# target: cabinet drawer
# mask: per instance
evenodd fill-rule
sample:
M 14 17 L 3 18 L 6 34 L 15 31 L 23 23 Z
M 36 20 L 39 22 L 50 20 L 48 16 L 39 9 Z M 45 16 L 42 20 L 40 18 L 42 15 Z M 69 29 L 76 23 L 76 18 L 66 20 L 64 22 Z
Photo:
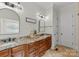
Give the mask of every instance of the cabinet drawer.
M 31 48 L 39 48 L 40 44 L 37 42 L 39 41 L 32 43 L 28 44 L 28 47 Z
M 38 42 L 41 43 L 43 43 L 47 40 L 43 39 L 42 39 Z
M 39 45 L 39 41 L 38 41 L 28 44 L 31 46 L 35 46 L 33 45 L 38 46 Z
M 21 46 L 19 46 L 12 48 L 12 53 L 15 53 L 19 51 L 24 50 L 22 49 L 24 48 L 22 44 Z

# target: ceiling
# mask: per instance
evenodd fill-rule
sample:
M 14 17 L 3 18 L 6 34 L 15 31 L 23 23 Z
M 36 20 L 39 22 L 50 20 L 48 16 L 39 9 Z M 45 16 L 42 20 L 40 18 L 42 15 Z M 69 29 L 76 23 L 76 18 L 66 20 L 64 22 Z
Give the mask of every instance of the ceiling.
M 60 8 L 73 3 L 75 2 L 55 2 L 53 3 L 55 7 Z
M 62 7 L 69 4 L 72 4 L 74 2 L 38 2 L 35 4 L 37 4 L 41 7 L 45 9 L 50 9 L 53 5 L 58 8 Z
M 51 8 L 52 6 L 52 2 L 38 2 L 35 4 L 37 4 L 41 7 L 45 9 Z

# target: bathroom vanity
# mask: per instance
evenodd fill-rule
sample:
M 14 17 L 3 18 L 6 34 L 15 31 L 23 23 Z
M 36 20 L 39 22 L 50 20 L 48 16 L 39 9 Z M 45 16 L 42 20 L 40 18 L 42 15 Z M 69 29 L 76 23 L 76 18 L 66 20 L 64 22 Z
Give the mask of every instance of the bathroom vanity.
M 6 46 L 6 43 L 2 43 L 4 44 L 0 45 L 0 57 L 9 57 L 7 56 L 14 57 L 38 57 L 43 56 L 46 51 L 51 48 L 51 35 L 44 35 L 42 36 L 38 36 L 40 37 L 35 36 L 34 38 L 20 37 L 22 38 L 15 40 L 13 43 L 12 41 L 10 45 L 8 42 Z

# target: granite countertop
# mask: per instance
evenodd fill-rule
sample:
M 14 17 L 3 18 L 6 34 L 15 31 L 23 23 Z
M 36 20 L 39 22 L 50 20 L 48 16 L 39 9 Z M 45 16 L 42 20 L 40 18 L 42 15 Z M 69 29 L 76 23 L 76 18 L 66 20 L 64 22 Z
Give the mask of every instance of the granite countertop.
M 14 47 L 24 44 L 28 44 L 33 42 L 41 40 L 51 35 L 44 35 L 42 36 L 37 36 L 33 38 L 24 37 L 20 38 L 17 38 L 15 41 L 7 43 L 0 42 L 0 51 L 3 50 Z

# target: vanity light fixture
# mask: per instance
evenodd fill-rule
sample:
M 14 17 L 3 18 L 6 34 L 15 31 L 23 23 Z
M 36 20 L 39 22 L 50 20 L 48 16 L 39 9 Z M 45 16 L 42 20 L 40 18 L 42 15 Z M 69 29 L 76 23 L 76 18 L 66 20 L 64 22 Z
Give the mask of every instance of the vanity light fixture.
M 36 15 L 39 20 L 42 20 L 47 21 L 49 18 L 48 14 L 47 16 L 45 16 L 39 13 L 36 14 Z
M 46 17 L 42 15 L 38 15 L 36 16 L 40 19 L 44 19 Z

